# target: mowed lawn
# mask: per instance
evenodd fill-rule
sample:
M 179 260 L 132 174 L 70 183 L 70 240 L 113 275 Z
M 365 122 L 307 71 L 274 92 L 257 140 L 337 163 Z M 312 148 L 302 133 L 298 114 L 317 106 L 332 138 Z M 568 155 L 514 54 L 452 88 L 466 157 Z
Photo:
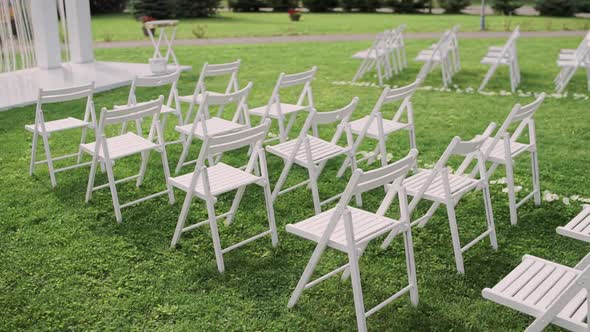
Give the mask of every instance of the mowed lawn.
M 351 286 L 335 277 L 304 293 L 296 308 L 287 309 L 287 301 L 315 246 L 286 232 L 284 226 L 314 215 L 310 192 L 302 188 L 278 198 L 275 204 L 280 244 L 275 250 L 267 237 L 225 255 L 226 273 L 218 274 L 208 229 L 202 228 L 185 234 L 176 250 L 168 248 L 185 195 L 176 190 L 177 203 L 171 207 L 163 196 L 123 210 L 124 223 L 116 224 L 108 190 L 97 191 L 89 204 L 83 203 L 89 168 L 58 174 L 58 187 L 52 190 L 46 168 L 41 166 L 33 178 L 28 175 L 31 136 L 22 128 L 34 120 L 34 107 L 26 107 L 0 113 L 0 267 L 0 330 L 149 330 L 200 331 L 243 330 L 354 330 L 356 326 Z M 482 298 L 481 289 L 492 286 L 518 264 L 523 254 L 532 254 L 572 266 L 590 250 L 586 244 L 555 234 L 555 227 L 564 224 L 580 211 L 579 203 L 545 202 L 539 208 L 528 202 L 519 209 L 519 225 L 510 227 L 507 198 L 502 185 L 492 185 L 492 196 L 499 246 L 496 252 L 485 240 L 465 253 L 465 277 L 456 273 L 446 212 L 441 208 L 425 229 L 413 229 L 420 302 L 414 309 L 406 295 L 367 320 L 372 331 L 522 331 L 532 319 Z M 373 87 L 339 86 L 331 82 L 350 80 L 358 64 L 349 55 L 368 43 L 349 43 L 316 43 L 199 47 L 177 47 L 180 62 L 194 66 L 194 71 L 182 75 L 180 89 L 183 94 L 191 93 L 199 69 L 205 61 L 216 63 L 242 58 L 241 86 L 253 80 L 254 86 L 249 105 L 253 107 L 265 103 L 280 71 L 298 72 L 317 64 L 320 70 L 313 86 L 318 109 L 325 112 L 347 104 L 355 95 L 361 98 L 354 119 L 369 113 L 381 90 Z M 561 195 L 590 196 L 588 169 L 590 133 L 589 101 L 548 98 L 537 114 L 537 127 L 542 189 Z M 468 139 L 484 130 L 490 121 L 502 122 L 515 102 L 528 103 L 533 97 L 495 96 L 451 92 L 417 91 L 414 100 L 420 166 L 434 163 L 455 134 Z M 390 249 L 381 252 L 378 240 L 371 244 L 361 260 L 364 295 L 368 309 L 407 284 L 402 241 L 398 238 Z M 574 48 L 580 40 L 576 38 L 522 39 L 519 43 L 524 91 L 552 91 L 552 80 L 557 71 L 554 61 L 559 48 Z M 266 224 L 262 190 L 250 187 L 232 226 L 219 225 L 224 248 L 264 229 Z M 477 87 L 487 68 L 478 63 L 486 48 L 502 40 L 461 40 L 463 70 L 454 79 L 460 88 Z M 467 196 L 458 207 L 458 219 L 463 244 L 484 230 L 484 209 L 480 191 Z M 163 174 L 158 156 L 152 153 L 144 187 L 136 189 L 133 183 L 119 186 L 122 202 L 163 189 Z M 152 55 L 149 48 L 96 50 L 99 60 L 145 62 Z M 342 191 L 350 172 L 342 180 L 335 177 L 341 159 L 329 163 L 320 179 L 320 194 L 325 198 Z M 126 103 L 127 88 L 95 95 L 96 109 Z M 516 179 L 523 197 L 532 188 L 528 157 L 518 160 Z M 79 102 L 48 106 L 46 112 L 48 119 L 81 114 Z M 55 154 L 75 148 L 79 133 L 51 136 Z M 330 250 L 322 259 L 316 276 L 346 262 L 346 256 Z M 387 144 L 396 159 L 408 153 L 407 135 L 393 135 Z M 138 169 L 138 157 L 116 162 L 115 173 L 120 178 L 134 174 Z M 410 68 L 390 83 L 403 84 L 412 81 L 420 67 L 410 59 Z M 509 90 L 505 68 L 488 86 L 491 91 Z M 188 219 L 193 222 L 207 218 L 204 205 L 195 199 Z M 366 209 L 376 209 L 384 195 L 380 190 L 364 195 Z M 580 72 L 570 85 L 570 93 L 586 93 L 585 74 Z M 268 156 L 272 184 L 276 182 L 282 167 L 282 160 Z M 410 58 L 432 41 L 409 41 L 407 50 Z M 245 161 L 244 151 L 226 155 L 224 161 L 237 165 Z M 169 161 L 173 168 L 180 155 L 180 145 L 168 146 Z M 229 210 L 233 193 L 219 197 L 218 211 Z M 424 85 L 440 87 L 440 72 L 435 70 Z M 289 184 L 306 178 L 306 172 L 298 168 L 291 173 Z M 141 99 L 156 98 L 163 90 L 139 94 Z M 171 122 L 165 135 L 170 139 L 176 137 Z M 323 128 L 320 134 L 330 137 L 335 128 Z M 361 149 L 370 150 L 375 144 L 367 139 Z M 397 218 L 399 210 L 394 206 L 387 215 Z M 190 154 L 196 156 L 200 144 L 194 143 Z M 424 213 L 429 205 L 421 204 L 417 213 Z M 211 83 L 211 89 L 221 88 L 219 80 Z M 104 183 L 106 175 L 100 174 L 96 183 Z M 368 74 L 364 81 L 376 80 Z
M 478 15 L 428 15 L 424 14 L 410 15 L 383 13 L 355 13 L 351 14 L 343 13 L 304 13 L 300 22 L 291 22 L 286 13 L 242 13 L 220 12 L 215 17 L 204 19 L 183 19 L 178 27 L 177 37 L 185 39 L 197 38 L 192 32 L 199 26 L 206 26 L 205 38 L 226 37 L 337 34 L 372 33 L 392 28 L 403 23 L 407 24 L 407 31 L 414 32 L 422 32 L 443 31 L 453 25 L 461 24 L 461 31 L 480 31 L 480 20 Z M 486 18 L 489 31 L 503 31 L 512 30 L 516 25 L 520 25 L 523 31 L 589 30 L 590 26 L 589 20 L 582 18 L 571 18 L 516 16 L 511 17 L 491 15 Z M 95 41 L 115 41 L 148 39 L 141 33 L 141 24 L 130 15 L 121 14 L 115 15 L 92 16 L 92 30 Z

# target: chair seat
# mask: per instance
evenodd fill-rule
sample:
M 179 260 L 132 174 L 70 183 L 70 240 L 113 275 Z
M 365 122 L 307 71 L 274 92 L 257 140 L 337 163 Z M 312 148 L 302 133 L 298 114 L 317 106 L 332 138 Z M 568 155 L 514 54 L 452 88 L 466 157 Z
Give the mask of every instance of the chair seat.
M 301 106 L 301 105 L 290 104 L 284 103 L 280 103 L 280 109 L 283 116 L 296 112 L 305 110 L 309 110 L 309 106 L 305 105 Z M 264 116 L 268 106 L 267 105 L 254 108 L 249 110 L 250 114 L 261 117 Z M 279 117 L 278 106 L 275 102 L 272 106 L 269 112 L 268 117 L 278 119 Z
M 349 149 L 331 143 L 316 137 L 308 135 L 308 138 L 310 143 L 312 159 L 313 163 L 317 163 L 324 160 L 343 154 L 349 151 Z M 267 151 L 284 159 L 289 158 L 292 153 L 298 139 L 294 139 L 272 146 L 266 146 Z M 300 165 L 306 167 L 308 162 L 304 145 L 302 142 L 295 157 L 295 162 Z
M 504 140 L 500 139 L 493 148 L 488 158 L 489 161 L 505 164 L 506 162 L 505 149 L 504 144 Z M 511 158 L 515 158 L 522 153 L 529 150 L 532 146 L 531 145 L 510 141 Z M 494 138 L 489 138 L 482 144 L 481 150 L 485 153 L 489 150 L 488 149 L 493 142 Z
M 145 151 L 158 148 L 159 146 L 142 137 L 133 133 L 129 132 L 122 135 L 109 138 L 106 141 L 110 159 L 116 159 L 135 154 Z M 95 149 L 95 142 L 91 143 L 81 145 L 81 149 L 89 154 L 94 155 Z M 101 146 L 99 152 L 99 158 L 104 158 L 104 152 Z
M 159 113 L 163 114 L 178 113 L 180 112 L 175 109 L 177 108 L 170 107 L 166 105 L 162 105 L 161 112 Z M 119 109 L 129 107 L 126 105 L 114 105 L 113 108 L 115 109 Z M 141 102 L 136 104 L 139 105 L 146 103 L 147 102 Z
M 448 173 L 451 195 L 453 199 L 460 198 L 462 195 L 476 187 L 480 181 L 466 176 L 467 175 L 457 175 Z M 446 202 L 445 191 L 443 185 L 441 174 L 439 172 L 433 180 L 425 192 L 423 197 L 430 200 L 444 203 Z M 413 196 L 417 196 L 419 191 L 428 178 L 432 171 L 433 170 L 424 170 L 404 180 L 404 185 L 406 186 L 407 194 Z
M 89 122 L 83 121 L 76 118 L 68 117 L 68 118 L 56 120 L 45 122 L 45 128 L 47 133 L 55 132 L 65 130 L 86 127 L 90 127 L 92 124 Z M 25 125 L 26 130 L 31 132 L 35 132 L 35 124 Z M 39 127 L 39 132 L 42 132 L 40 125 Z
M 431 57 L 434 62 L 440 62 L 441 60 L 440 52 L 438 52 L 433 56 L 432 56 L 433 50 L 424 50 L 419 52 L 415 59 L 416 61 L 425 62 L 430 61 Z
M 384 134 L 387 135 L 393 132 L 404 129 L 408 129 L 411 127 L 410 124 L 397 122 L 392 120 L 383 119 Z M 367 116 L 350 122 L 351 131 L 356 135 L 360 134 L 363 128 L 369 120 L 371 116 Z M 375 139 L 379 139 L 378 122 L 376 119 L 374 119 L 368 129 L 366 135 L 371 138 Z
M 213 117 L 213 118 L 206 120 L 207 132 L 208 136 L 214 136 L 238 131 L 246 128 L 248 126 L 241 124 L 237 123 L 227 120 L 221 118 Z M 192 131 L 193 123 L 185 125 L 175 127 L 176 131 L 188 135 Z M 202 123 L 198 122 L 193 133 L 197 138 L 203 139 L 204 137 Z
M 182 102 L 189 103 L 191 103 L 193 99 L 194 94 L 190 94 L 192 95 L 179 96 L 179 100 Z M 196 104 L 200 104 L 202 101 L 204 97 L 204 95 L 202 94 L 198 94 L 196 97 Z M 211 91 L 206 91 L 211 95 L 217 96 L 224 95 L 221 93 L 213 92 Z
M 484 298 L 506 306 L 529 315 L 537 317 L 544 313 L 552 303 L 582 271 L 536 257 L 526 255 L 517 267 L 492 288 L 485 288 L 482 293 Z M 582 290 L 575 295 L 558 315 L 553 319 L 552 323 L 572 331 L 587 331 L 587 300 L 586 291 Z
M 590 205 L 584 205 L 583 210 L 567 224 L 565 226 L 557 228 L 557 233 L 566 236 L 579 240 L 587 242 L 590 242 Z
M 263 179 L 254 175 L 220 162 L 213 166 L 207 168 L 209 183 L 212 195 L 215 196 L 231 191 L 235 190 L 245 185 L 252 184 Z M 169 178 L 170 183 L 174 186 L 186 192 L 188 192 L 194 172 L 193 172 L 176 177 Z M 205 195 L 202 180 L 202 176 L 199 176 L 194 194 L 204 199 Z
M 348 207 L 351 213 L 352 219 L 354 237 L 356 242 L 355 245 L 359 246 L 360 243 L 365 242 L 390 231 L 395 228 L 405 226 L 402 222 L 352 207 Z M 294 224 L 288 224 L 286 227 L 287 232 L 294 234 L 311 241 L 318 242 L 326 229 L 332 216 L 335 212 L 337 208 L 333 208 L 324 212 L 312 217 Z M 347 250 L 347 243 L 343 218 L 341 218 L 331 235 L 328 244 L 331 248 L 346 252 Z
M 384 50 L 380 50 L 376 52 L 376 51 L 372 49 L 368 49 L 368 50 L 359 51 L 352 56 L 353 59 L 375 59 L 379 56 L 380 57 L 384 56 L 388 53 Z

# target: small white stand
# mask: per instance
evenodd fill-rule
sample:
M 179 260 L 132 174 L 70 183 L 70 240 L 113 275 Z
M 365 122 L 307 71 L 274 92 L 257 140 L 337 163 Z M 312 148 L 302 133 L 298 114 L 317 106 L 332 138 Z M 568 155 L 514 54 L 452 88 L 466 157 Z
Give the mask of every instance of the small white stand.
M 150 60 L 150 65 L 154 73 L 166 72 L 168 62 L 171 56 L 174 65 L 179 66 L 177 58 L 172 48 L 176 33 L 176 28 L 179 22 L 178 20 L 155 20 L 155 21 L 144 22 L 144 26 L 154 47 L 154 52 L 153 56 Z M 152 32 L 152 29 L 159 29 L 159 36 L 157 42 Z M 162 56 L 161 47 L 166 47 L 166 51 L 165 56 Z M 172 29 L 171 30 L 170 38 L 168 38 L 168 28 Z M 165 45 L 161 44 L 164 40 Z

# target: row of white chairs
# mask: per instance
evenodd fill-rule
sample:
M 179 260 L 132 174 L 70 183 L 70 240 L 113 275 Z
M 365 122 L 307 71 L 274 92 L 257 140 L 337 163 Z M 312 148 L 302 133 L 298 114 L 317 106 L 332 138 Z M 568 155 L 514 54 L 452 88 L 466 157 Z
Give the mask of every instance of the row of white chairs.
M 431 70 L 435 68 L 435 65 L 439 65 L 441 69 L 443 85 L 446 87 L 452 83 L 452 78 L 461 68 L 459 46 L 457 34 L 460 27 L 461 26 L 457 25 L 444 32 L 438 42 L 432 45 L 427 49 L 420 51 L 415 60 L 421 62 L 434 64 L 432 65 Z
M 121 209 L 166 194 L 170 203 L 174 203 L 174 187 L 187 193 L 172 241 L 174 247 L 183 233 L 206 225 L 210 226 L 218 269 L 224 272 L 223 254 L 269 234 L 275 247 L 278 241 L 273 204 L 279 194 L 291 167 L 296 164 L 309 170 L 309 180 L 297 186 L 308 184 L 312 192 L 315 216 L 287 227 L 287 231 L 317 243 L 317 247 L 289 302 L 289 306 L 294 306 L 303 291 L 338 273 L 352 277 L 356 313 L 359 330 L 366 330 L 366 318 L 408 291 L 414 305 L 418 302 L 416 275 L 411 236 L 411 225 L 425 226 L 440 204 L 446 204 L 458 272 L 464 273 L 463 252 L 488 236 L 493 247 L 497 247 L 488 180 L 498 165 L 504 164 L 509 175 L 513 166 L 513 158 L 525 152 L 531 152 L 533 164 L 534 198 L 540 204 L 540 194 L 533 115 L 543 101 L 543 94 L 534 102 L 523 107 L 515 106 L 501 128 L 492 136 L 495 125 L 490 125 L 483 134 L 470 141 L 454 138 L 432 170 L 417 170 L 415 132 L 411 99 L 421 80 L 399 89 L 385 88 L 375 107 L 369 115 L 354 121 L 349 121 L 359 101 L 355 97 L 349 105 L 335 111 L 318 113 L 313 107 L 306 108 L 307 118 L 298 138 L 289 141 L 286 134 L 279 144 L 265 147 L 267 151 L 284 159 L 285 166 L 273 191 L 269 180 L 264 144 L 270 128 L 270 116 L 264 116 L 260 125 L 252 126 L 248 121 L 247 98 L 253 84 L 237 91 L 237 76 L 230 75 L 236 82 L 227 93 L 211 93 L 204 86 L 192 96 L 188 112 L 199 101 L 199 107 L 189 130 L 182 130 L 188 121 L 179 116 L 177 129 L 183 136 L 183 156 L 195 136 L 203 141 L 193 172 L 173 177 L 170 174 L 161 116 L 172 105 L 176 106 L 174 91 L 165 106 L 163 96 L 156 100 L 139 102 L 131 97 L 144 80 L 137 79 L 131 90 L 129 105 L 108 110 L 103 108 L 97 121 L 92 101 L 92 85 L 62 90 L 41 91 L 37 107 L 35 124 L 25 127 L 33 132 L 35 142 L 42 135 L 48 161 L 52 160 L 49 151 L 48 138 L 52 128 L 69 129 L 80 128 L 96 130 L 96 142 L 86 144 L 84 133 L 76 167 L 89 164 L 80 162 L 83 151 L 92 156 L 86 199 L 90 200 L 95 189 L 110 188 L 117 221 L 122 222 Z M 388 234 L 382 246 L 386 248 L 396 235 L 404 234 L 409 285 L 368 312 L 364 308 L 358 261 L 370 240 Z M 226 248 L 222 248 L 217 225 L 217 220 L 225 218 L 226 224 L 232 223 L 246 188 L 250 183 L 263 187 L 268 220 L 268 230 Z M 462 196 L 476 189 L 483 189 L 486 214 L 487 230 L 467 245 L 461 246 L 454 208 Z M 165 180 L 165 190 L 120 205 L 116 185 L 127 181 L 136 180 L 137 187 L 142 184 L 148 164 L 149 154 L 153 149 L 160 154 Z M 319 201 L 318 178 L 327 161 L 339 156 L 347 156 L 339 173 L 340 177 L 350 164 L 352 176 L 344 192 L 324 202 Z M 47 102 L 59 102 L 86 97 L 87 103 L 85 120 L 70 118 L 45 122 L 43 106 Z M 328 246 L 349 254 L 348 264 L 314 281 L 308 282 L 322 253 Z M 385 144 L 388 135 L 399 130 L 407 130 L 410 135 L 410 154 L 394 164 L 387 163 Z M 379 169 L 365 172 L 357 168 L 356 153 L 365 136 L 376 140 L 382 164 Z M 386 187 L 386 196 L 378 211 L 374 213 L 350 207 L 349 202 L 354 196 L 358 207 L 362 205 L 362 194 L 378 187 Z M 141 164 L 138 175 L 116 180 L 113 168 L 116 159 L 141 154 Z M 210 115 L 210 106 L 217 106 L 221 111 L 231 104 L 235 104 L 236 114 L 219 127 L 229 129 L 213 134 L 209 129 L 215 118 Z M 222 153 L 248 147 L 249 160 L 245 167 L 230 166 L 221 161 Z M 311 78 L 314 70 L 292 75 L 281 74 L 279 81 L 289 87 L 303 84 L 311 95 Z M 205 202 L 208 215 L 207 220 L 186 225 L 192 200 L 195 196 Z M 215 205 L 220 194 L 237 190 L 229 212 L 216 215 Z M 411 214 L 422 199 L 434 202 L 425 216 L 412 221 Z M 384 217 L 396 194 L 400 201 L 401 216 L 398 220 Z M 318 126 L 337 124 L 335 135 L 328 141 L 319 137 Z M 516 223 L 515 209 L 524 202 L 515 203 L 514 182 L 508 180 L 512 222 Z M 449 174 L 447 162 L 452 155 L 464 156 L 464 161 L 456 172 Z M 392 120 L 383 119 L 383 106 L 395 102 L 401 104 Z M 94 186 L 94 180 L 99 167 L 106 169 L 108 184 Z M 149 81 L 155 86 L 164 82 L 172 84 L 175 91 L 177 80 L 167 77 L 173 74 Z M 270 103 L 263 107 L 268 114 L 274 105 L 281 105 L 274 91 Z M 338 200 L 335 208 L 322 212 L 322 205 Z M 151 118 L 150 128 L 145 138 L 141 126 Z M 528 143 L 516 142 L 527 128 Z M 119 126 L 126 128 L 116 136 L 108 137 L 107 133 L 115 132 Z M 507 129 L 518 122 L 516 131 L 511 136 Z M 128 130 L 126 123 L 135 123 L 135 133 Z M 346 146 L 338 145 L 343 134 L 346 138 Z M 487 170 L 485 161 L 492 161 L 492 166 Z M 56 181 L 50 166 L 52 185 Z M 416 174 L 405 178 L 410 170 Z M 406 195 L 413 196 L 408 205 Z M 400 121 L 404 114 L 408 122 Z M 200 127 L 201 135 L 194 135 Z M 475 159 L 477 164 L 469 171 Z
M 355 82 L 368 72 L 375 70 L 377 74 L 379 85 L 382 86 L 385 79 L 391 79 L 394 74 L 400 73 L 403 69 L 407 67 L 407 60 L 403 33 L 406 29 L 406 25 L 401 25 L 396 28 L 391 30 L 387 30 L 377 35 L 370 48 L 355 53 L 352 57 L 354 59 L 362 60 L 360 65 L 353 78 L 353 82 Z
M 561 49 L 558 57 L 557 64 L 560 69 L 560 71 L 554 80 L 555 88 L 558 93 L 562 93 L 579 68 L 585 68 L 587 73 L 588 89 L 590 92 L 590 31 L 589 31 L 576 49 Z

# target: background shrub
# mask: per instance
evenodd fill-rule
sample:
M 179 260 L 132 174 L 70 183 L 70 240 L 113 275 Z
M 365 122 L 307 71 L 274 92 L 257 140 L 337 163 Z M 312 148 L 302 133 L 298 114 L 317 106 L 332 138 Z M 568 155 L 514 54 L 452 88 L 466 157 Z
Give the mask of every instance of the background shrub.
M 440 7 L 444 9 L 445 13 L 453 14 L 460 13 L 465 8 L 471 4 L 471 0 L 438 0 Z
M 91 14 L 115 13 L 119 13 L 123 11 L 127 4 L 128 0 L 90 0 L 90 6 Z
M 362 12 L 374 12 L 382 6 L 382 0 L 341 0 L 340 5 L 343 9 L 345 11 L 349 12 L 354 10 L 358 10 Z
M 579 12 L 590 13 L 590 0 L 579 0 L 577 4 L 577 6 L 576 11 Z
M 238 12 L 255 12 L 259 11 L 260 8 L 265 7 L 266 7 L 266 5 L 263 1 L 259 0 L 230 0 L 228 4 L 229 4 L 229 7 Z
M 392 7 L 395 13 L 415 13 L 419 12 L 419 10 L 427 8 L 430 1 L 428 0 L 386 0 L 385 5 Z
M 536 3 L 535 9 L 540 12 L 541 15 L 546 16 L 573 16 L 577 9 L 576 0 L 537 0 Z
M 297 0 L 267 0 L 267 4 L 270 8 L 271 6 L 275 12 L 285 12 L 291 8 L 295 8 L 298 7 L 299 1 Z
M 519 0 L 494 0 L 492 3 L 492 7 L 494 11 L 495 12 L 499 14 L 509 15 L 513 15 L 516 14 L 516 9 L 517 9 L 523 6 L 523 2 Z
M 339 5 L 338 0 L 303 0 L 302 2 L 304 7 L 308 9 L 312 12 L 324 12 L 329 11 L 336 7 Z
M 220 2 L 219 0 L 133 0 L 132 3 L 133 10 L 136 17 L 145 16 L 150 16 L 159 19 L 184 18 L 205 17 L 213 15 L 216 11 Z

